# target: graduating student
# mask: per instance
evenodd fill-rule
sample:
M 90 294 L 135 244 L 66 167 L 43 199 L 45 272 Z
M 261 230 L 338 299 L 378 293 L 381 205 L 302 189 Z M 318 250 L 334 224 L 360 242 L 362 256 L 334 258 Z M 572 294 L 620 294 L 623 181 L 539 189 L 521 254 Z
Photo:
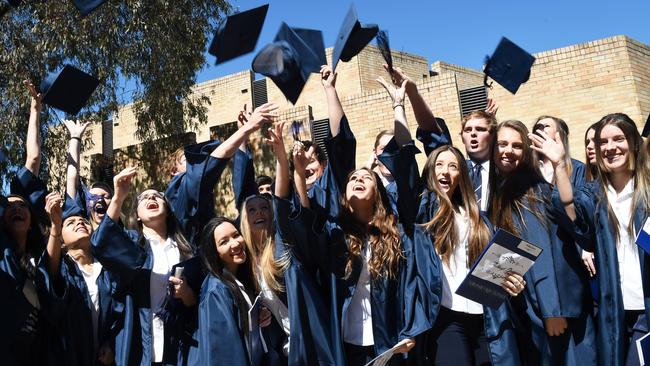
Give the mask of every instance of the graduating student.
M 257 286 L 253 269 L 253 265 L 244 240 L 233 221 L 223 217 L 216 217 L 209 221 L 202 232 L 200 242 L 200 250 L 202 261 L 208 273 L 201 288 L 198 316 L 199 322 L 195 337 L 198 341 L 198 348 L 193 348 L 190 355 L 190 365 L 257 365 L 262 356 L 254 340 L 260 341 L 255 333 L 260 331 L 256 325 L 248 323 L 255 317 L 249 317 L 249 312 L 255 300 Z
M 491 160 L 490 187 L 494 188 L 490 194 L 489 218 L 493 225 L 502 228 L 543 249 L 535 264 L 524 277 L 529 285 L 524 292 L 527 305 L 526 314 L 530 324 L 530 339 L 519 352 L 533 362 L 571 364 L 595 364 L 593 324 L 591 317 L 589 293 L 586 279 L 577 276 L 576 266 L 580 268 L 581 264 L 568 262 L 561 250 L 576 250 L 573 238 L 574 229 L 564 211 L 552 204 L 551 198 L 571 192 L 571 185 L 564 163 L 564 149 L 559 152 L 542 144 L 532 147 L 531 139 L 537 144 L 546 140 L 551 147 L 561 147 L 560 137 L 553 139 L 541 131 L 539 136 L 530 134 L 521 121 L 509 120 L 499 124 L 495 131 Z M 545 154 L 554 164 L 557 191 L 553 191 L 541 175 L 533 150 Z
M 491 237 L 491 229 L 480 213 L 470 180 L 467 165 L 460 151 L 449 145 L 438 147 L 429 155 L 424 169 L 425 187 L 418 218 L 431 234 L 434 246 L 443 263 L 443 288 L 440 313 L 437 318 L 431 337 L 431 357 L 436 365 L 481 365 L 485 364 L 504 365 L 521 364 L 520 356 L 518 352 L 513 306 L 508 299 L 496 310 L 467 299 L 455 293 Z M 511 296 L 517 296 L 524 288 L 526 282 L 519 274 L 513 273 L 504 279 L 502 286 Z
M 649 172 L 642 149 L 643 141 L 633 120 L 623 113 L 615 113 L 603 117 L 595 129 L 596 159 L 598 167 L 597 178 L 593 183 L 574 193 L 573 205 L 567 205 L 568 213 L 574 206 L 576 218 L 576 226 L 580 228 L 585 240 L 579 243 L 594 253 L 599 282 L 599 309 L 597 315 L 598 330 L 597 335 L 598 363 L 604 365 L 639 364 L 634 341 L 648 332 L 649 297 L 646 288 L 650 282 L 647 269 L 650 257 L 646 252 L 635 244 L 636 233 L 642 228 L 648 216 L 650 204 Z
M 586 182 L 592 182 L 598 175 L 598 167 L 596 159 L 595 131 L 599 122 L 596 122 L 588 127 L 588 128 L 585 132 L 585 138 L 584 142 L 585 146 L 585 155 L 586 159 L 585 168 L 585 176 Z M 591 278 L 597 276 L 594 258 L 594 253 L 582 249 L 582 260 Z M 592 291 L 594 294 L 594 298 L 597 299 L 597 288 L 598 284 L 596 279 L 592 279 Z
M 559 118 L 545 115 L 538 117 L 533 125 L 532 132 L 535 133 L 540 130 L 544 131 L 549 136 L 554 136 L 558 132 L 565 148 L 565 161 L 564 165 L 569 173 L 571 183 L 576 187 L 582 186 L 585 182 L 586 176 L 585 164 L 577 160 L 572 158 L 569 149 L 569 130 L 565 121 Z M 554 185 L 554 168 L 548 158 L 541 154 L 540 159 L 540 170 L 546 181 Z
M 128 363 L 127 355 L 122 352 L 116 356 L 115 337 L 122 327 L 119 310 L 124 306 L 113 298 L 117 290 L 117 282 L 113 274 L 103 269 L 101 264 L 95 260 L 91 252 L 90 236 L 92 232 L 92 228 L 83 209 L 68 196 L 62 208 L 62 199 L 58 193 L 52 192 L 46 198 L 46 209 L 52 222 L 47 248 L 47 265 L 50 276 L 54 279 L 60 279 L 64 282 L 65 292 L 63 299 L 66 311 L 58 323 L 65 350 L 65 365 L 110 365 L 116 363 L 122 365 Z M 66 249 L 63 254 L 62 244 Z
M 0 363 L 11 365 L 57 365 L 62 357 L 62 347 L 56 335 L 54 327 L 55 321 L 64 309 L 61 304 L 62 289 L 53 282 L 45 269 L 39 265 L 45 246 L 45 239 L 41 230 L 41 219 L 45 214 L 44 210 L 46 187 L 38 177 L 41 159 L 41 143 L 39 118 L 41 109 L 41 95 L 30 82 L 24 81 L 31 95 L 30 115 L 25 146 L 26 150 L 26 163 L 11 183 L 9 196 L 2 199 L 3 213 L 0 234 L 0 289 L 3 299 L 0 303 L 0 310 L 3 327 L 0 338 Z

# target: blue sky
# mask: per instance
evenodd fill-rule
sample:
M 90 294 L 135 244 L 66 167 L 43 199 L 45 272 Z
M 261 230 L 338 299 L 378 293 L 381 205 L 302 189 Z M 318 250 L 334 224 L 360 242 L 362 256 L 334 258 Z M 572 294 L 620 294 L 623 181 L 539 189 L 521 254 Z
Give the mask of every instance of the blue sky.
M 362 22 L 379 24 L 380 28 L 388 30 L 392 49 L 408 52 L 426 57 L 430 63 L 439 60 L 473 68 L 480 69 L 486 55 L 491 54 L 502 35 L 507 37 L 528 51 L 533 53 L 622 34 L 650 45 L 650 2 L 646 0 L 618 1 L 592 0 L 536 1 L 518 0 L 467 1 L 381 0 L 358 0 L 354 2 Z M 255 52 L 241 57 L 218 66 L 214 66 L 214 57 L 208 56 L 208 64 L 197 76 L 198 83 L 249 68 L 255 53 L 272 40 L 283 20 L 291 26 L 322 30 L 326 47 L 332 46 L 343 18 L 352 1 L 341 1 L 283 0 L 271 1 L 265 24 Z M 253 0 L 241 0 L 230 2 L 242 11 L 270 2 Z

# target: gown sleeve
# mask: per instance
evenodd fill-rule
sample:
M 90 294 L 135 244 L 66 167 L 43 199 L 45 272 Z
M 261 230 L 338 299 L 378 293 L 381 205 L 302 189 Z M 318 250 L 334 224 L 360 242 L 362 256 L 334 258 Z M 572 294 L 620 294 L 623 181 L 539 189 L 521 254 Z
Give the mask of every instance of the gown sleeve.
M 238 149 L 233 158 L 233 165 L 232 182 L 235 199 L 236 208 L 239 210 L 245 199 L 250 196 L 258 193 L 257 187 L 255 183 L 255 173 L 253 163 L 253 158 L 251 152 L 248 150 L 244 152 Z
M 144 248 L 138 245 L 137 240 L 132 233 L 122 227 L 108 216 L 105 216 L 98 228 L 93 233 L 91 237 L 92 248 L 94 257 L 108 270 L 116 273 L 123 282 L 127 283 L 136 277 L 138 271 L 143 270 L 144 265 L 147 257 Z
M 228 159 L 221 159 L 213 157 L 209 154 L 221 143 L 217 141 L 210 141 L 203 143 L 189 146 L 185 148 L 186 166 L 186 172 L 173 177 L 164 193 L 170 203 L 172 211 L 181 224 L 182 229 L 191 245 L 195 245 L 201 229 L 209 220 L 215 216 L 214 209 L 214 188 L 224 170 L 227 165 Z
M 440 118 L 436 118 L 436 122 L 442 131 L 442 134 L 431 131 L 427 131 L 419 128 L 417 128 L 416 133 L 416 139 L 420 141 L 423 145 L 426 156 L 427 156 L 435 149 L 440 146 L 447 145 L 451 145 L 451 136 L 449 132 L 448 128 L 444 120 Z

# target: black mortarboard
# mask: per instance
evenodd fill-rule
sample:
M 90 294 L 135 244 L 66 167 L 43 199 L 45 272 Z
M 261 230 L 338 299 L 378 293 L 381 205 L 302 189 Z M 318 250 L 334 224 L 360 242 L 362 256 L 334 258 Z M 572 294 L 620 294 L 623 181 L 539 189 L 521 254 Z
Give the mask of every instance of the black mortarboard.
M 646 120 L 644 127 L 642 131 L 642 137 L 647 138 L 649 135 L 650 137 L 650 114 L 649 114 Z
M 362 51 L 365 46 L 374 38 L 378 31 L 378 26 L 375 24 L 362 24 L 359 20 L 354 6 L 352 4 L 345 18 L 337 36 L 332 56 L 332 68 L 334 71 L 339 60 L 347 62 L 352 58 Z
M 535 60 L 533 56 L 503 36 L 492 56 L 486 58 L 486 63 L 484 71 L 485 75 L 485 83 L 487 87 L 487 76 L 491 78 L 513 94 L 515 94 L 520 86 L 528 80 L 530 76 L 530 70 Z
M 83 17 L 87 15 L 93 11 L 101 5 L 107 1 L 105 0 L 73 0 L 75 7 L 79 10 Z
M 255 56 L 252 66 L 253 71 L 269 77 L 278 87 L 289 101 L 295 104 L 311 72 L 319 72 L 325 58 L 324 44 L 321 31 L 306 29 L 291 28 L 283 22 L 273 43 L 267 45 Z
M 224 22 L 220 24 L 209 47 L 209 53 L 216 57 L 216 64 L 230 60 L 253 51 L 255 47 L 263 26 L 269 5 L 266 4 L 262 6 L 228 16 Z
M 92 76 L 70 65 L 66 65 L 60 71 L 52 73 L 42 81 L 40 89 L 43 94 L 43 102 L 53 107 L 72 115 L 76 115 L 86 103 L 99 84 L 99 80 Z
M 382 30 L 377 33 L 376 37 L 377 45 L 388 67 L 389 74 L 393 72 L 393 64 L 391 52 L 388 37 L 387 31 Z

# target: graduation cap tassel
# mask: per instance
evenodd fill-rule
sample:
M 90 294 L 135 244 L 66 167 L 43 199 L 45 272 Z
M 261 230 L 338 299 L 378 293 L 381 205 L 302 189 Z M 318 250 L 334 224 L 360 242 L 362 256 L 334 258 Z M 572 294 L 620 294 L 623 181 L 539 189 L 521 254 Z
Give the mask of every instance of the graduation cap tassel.
M 388 36 L 387 31 L 382 30 L 377 33 L 376 38 L 377 44 L 386 63 L 387 64 L 389 73 L 393 74 L 393 62 L 389 44 Z
M 484 86 L 487 88 L 492 89 L 492 82 L 488 83 L 487 78 L 488 80 L 488 76 L 487 73 L 484 73 Z M 484 61 L 484 68 L 487 69 L 490 61 L 490 56 L 487 56 L 486 54 Z

